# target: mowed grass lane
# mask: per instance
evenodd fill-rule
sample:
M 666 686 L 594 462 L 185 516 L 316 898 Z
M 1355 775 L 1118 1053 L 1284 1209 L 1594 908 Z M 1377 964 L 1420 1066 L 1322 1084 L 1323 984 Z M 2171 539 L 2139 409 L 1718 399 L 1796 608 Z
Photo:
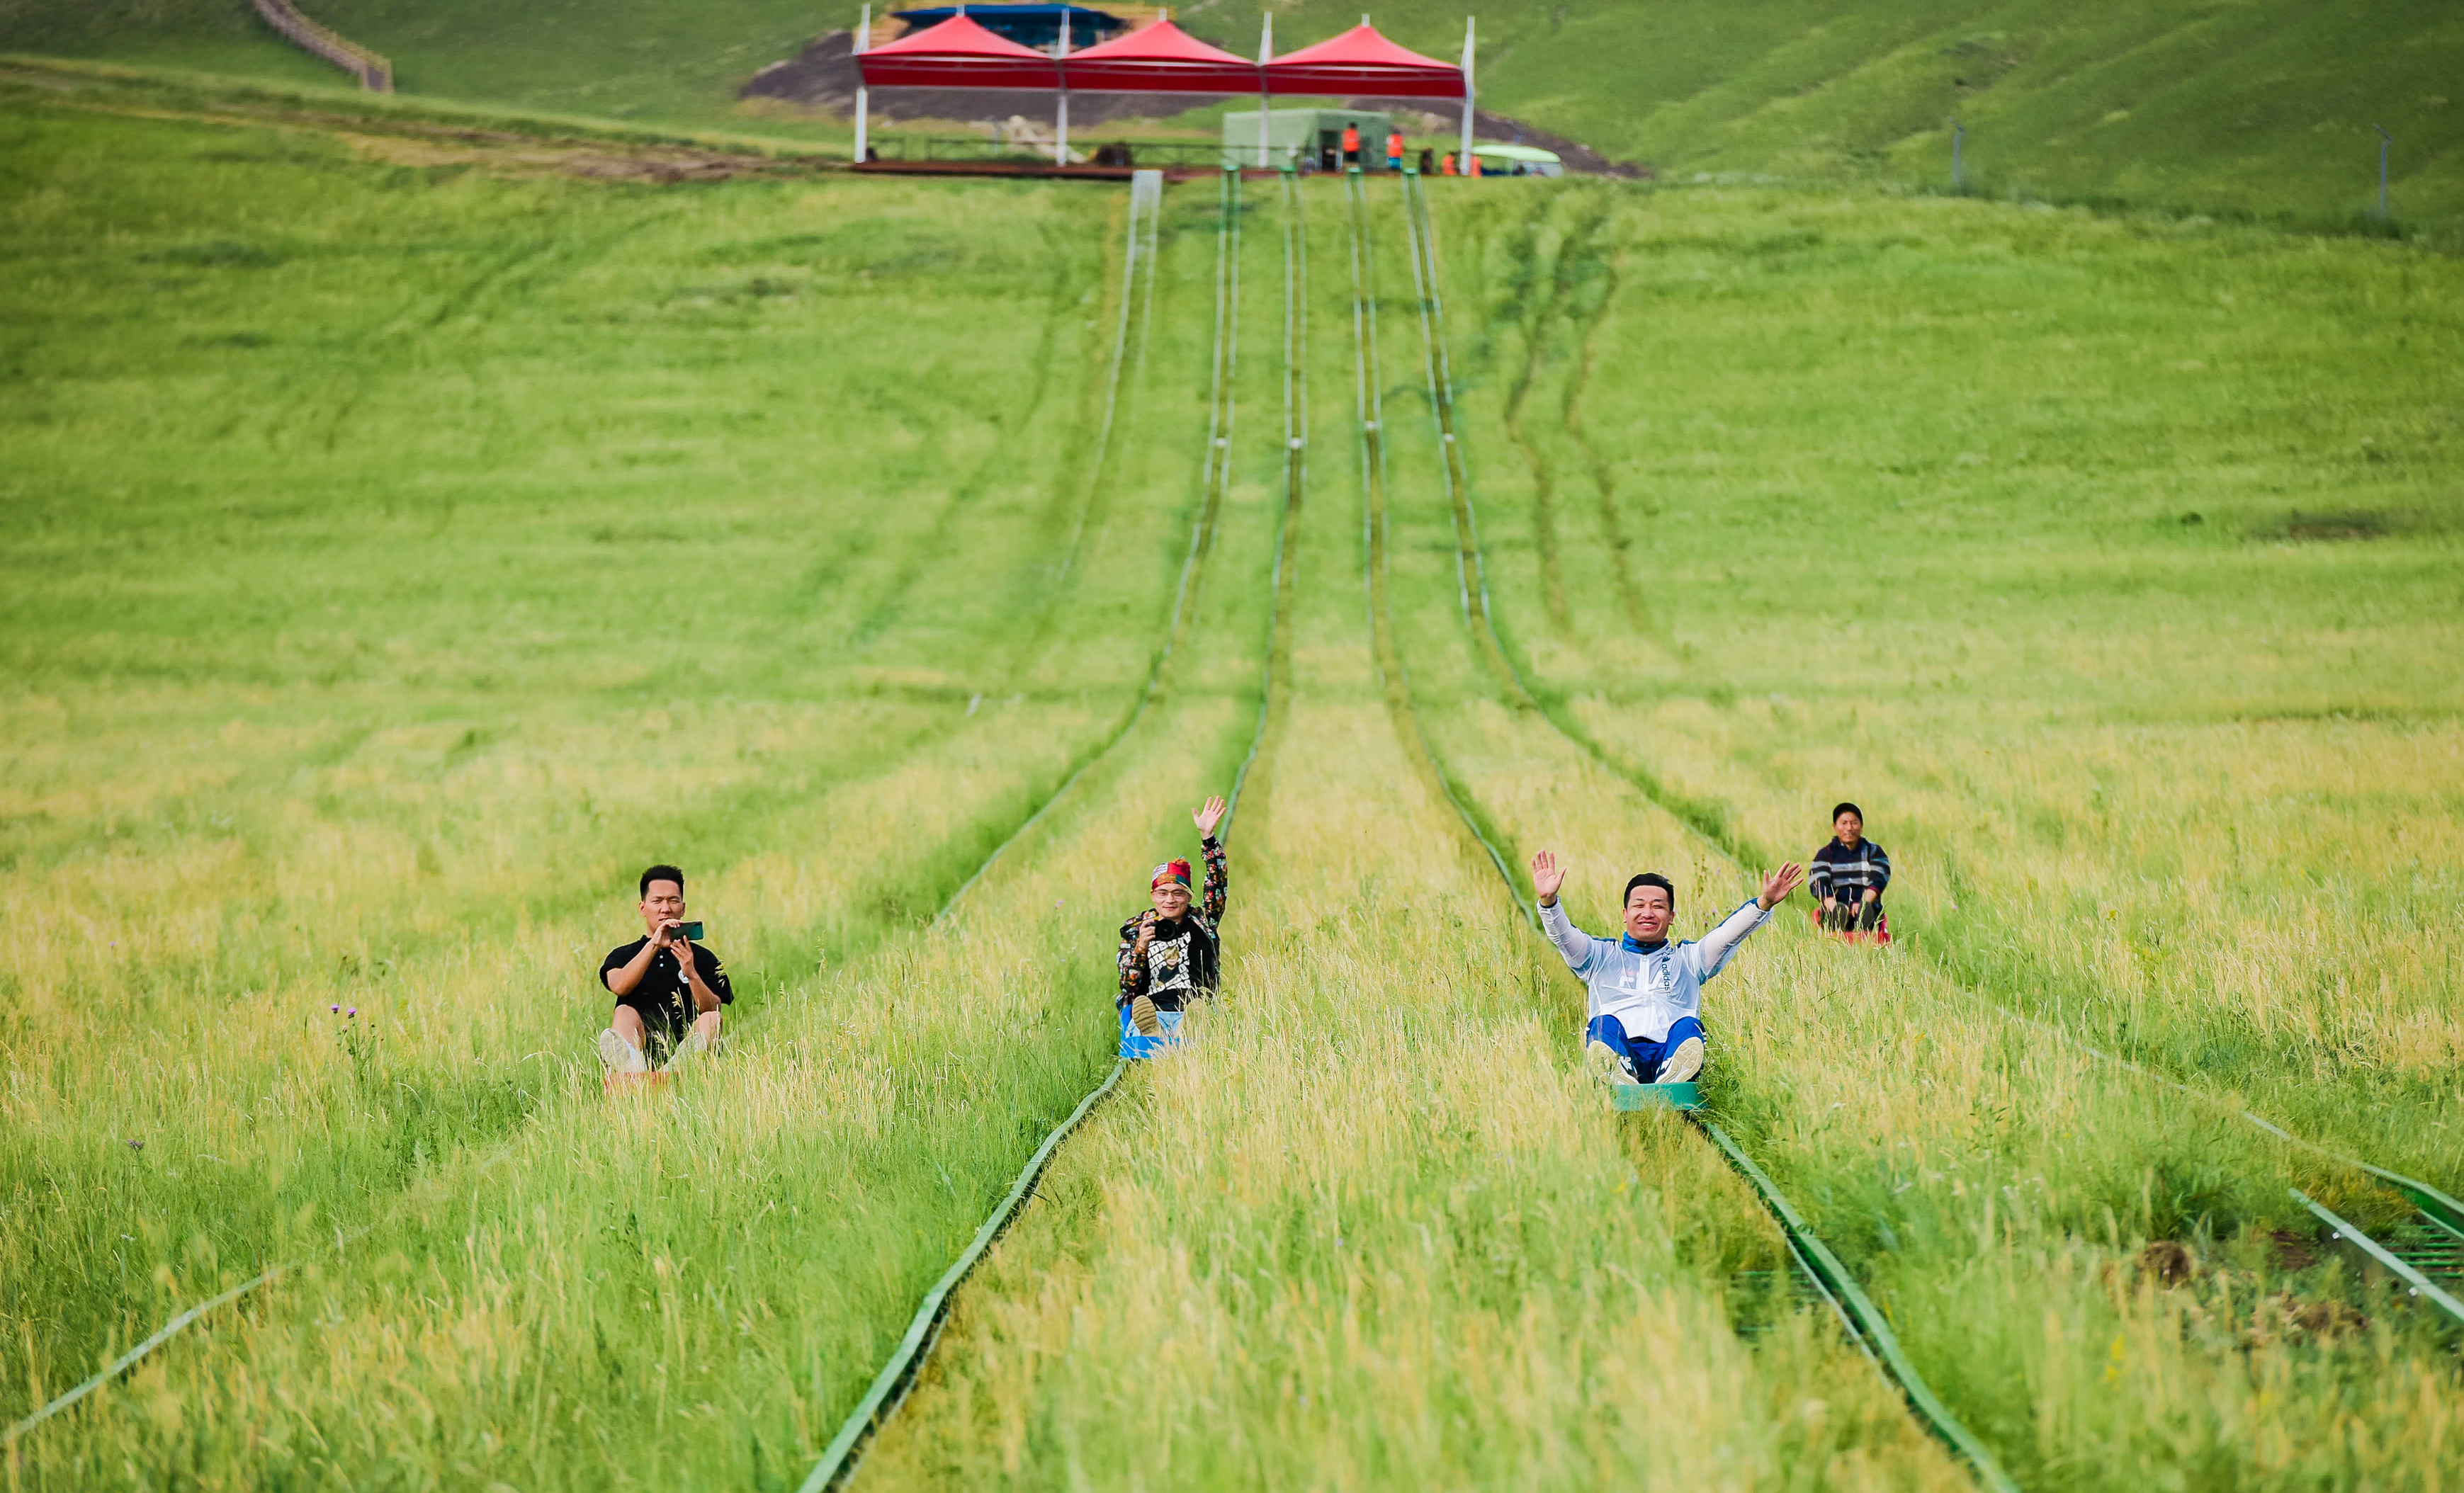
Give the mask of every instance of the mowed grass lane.
M 1726 1485 L 1960 1486 L 1967 1481 L 1820 1314 L 1793 1311 L 1734 1272 L 1780 1268 L 1781 1245 L 1758 1207 L 1703 1142 L 1664 1116 L 1632 1148 L 1571 1068 L 1571 1002 L 1402 736 L 1378 686 L 1364 610 L 1347 222 L 1339 185 L 1311 184 L 1309 488 L 1298 532 L 1290 653 L 1265 756 L 1236 821 L 1226 986 L 1186 1051 L 1141 1069 L 1071 1142 L 1018 1227 L 970 1287 L 919 1391 L 869 1457 L 861 1481 L 885 1486 L 1424 1486 L 1433 1483 L 1588 1487 L 1622 1478 L 1671 1476 Z
M 2341 688 L 2405 692 L 2418 714 L 2382 739 L 2405 762 L 2451 707 L 2409 650 L 2442 639 L 2436 507 L 2411 509 L 2412 551 L 2291 550 L 2261 536 L 2245 483 L 2332 494 L 2333 482 L 2295 450 L 2224 475 L 2209 397 L 2134 378 L 2147 344 L 2084 337 L 2005 367 L 2004 404 L 1987 397 L 1989 329 L 1926 344 L 1964 283 L 2005 265 L 2002 236 L 2044 232 L 2034 213 L 1946 228 L 1894 207 L 1683 193 L 1623 201 L 1572 191 L 1548 204 L 1539 233 L 1485 212 L 1453 215 L 1457 303 L 1498 307 L 1466 398 L 1495 600 L 1566 717 L 1757 860 L 1806 854 L 1836 797 L 1859 798 L 1904 874 L 1891 901 L 1903 947 L 1879 955 L 1813 937 L 1798 908 L 1714 994 L 1717 1103 L 1876 1288 L 1923 1370 L 2029 1486 L 2132 1486 L 2147 1464 L 2206 1469 L 2237 1485 L 2438 1485 L 2464 1406 L 2436 1368 L 2435 1323 L 2387 1296 L 2362 1293 L 2283 1187 L 2295 1181 L 2358 1217 L 2400 1217 L 2393 1198 L 2199 1102 L 2101 1063 L 2003 1009 L 2057 1020 L 2318 1134 L 2448 1181 L 2449 1077 L 2360 1040 L 2440 1021 L 2429 976 L 2343 982 L 2417 925 L 2387 905 L 2416 893 L 2400 862 L 2353 888 L 2350 807 L 2300 823 L 2299 807 L 2348 787 L 2352 762 L 2255 759 L 2242 725 L 2213 715 L 2270 704 L 2225 647 L 2237 623 L 2294 638 L 2361 611 L 2383 619 L 2377 648 L 2343 634 Z M 1462 620 L 1434 436 L 1390 416 L 1397 461 L 1417 437 L 1423 494 L 1395 551 L 1420 557 L 1413 676 L 1467 786 L 1518 845 L 1574 845 L 1597 886 L 1569 897 L 1580 919 L 1607 926 L 1623 871 L 1669 817 L 1512 698 Z M 2002 781 L 2060 782 L 2101 736 L 2203 737 L 2207 774 L 2152 750 L 2134 771 L 2132 803 L 2188 799 L 2159 824 L 2195 823 L 2238 785 L 2270 827 L 2237 820 L 2253 867 L 2159 844 L 2094 791 L 2037 799 L 2027 837 L 1978 832 L 2009 801 L 1959 789 L 1961 754 L 2015 758 Z M 2131 391 L 2120 408 L 2082 399 L 2065 438 L 2032 437 L 2035 467 L 2120 469 L 2124 449 L 2187 465 L 2142 478 L 2136 501 L 2204 503 L 2232 540 L 2181 557 L 2179 512 L 2129 511 L 2099 484 L 2032 470 L 1982 490 L 1941 447 L 1902 456 L 1925 481 L 1874 473 L 1881 432 L 1991 448 L 1981 425 L 2026 418 L 2046 381 Z M 2185 274 L 2216 245 L 2167 243 L 2125 224 L 2072 223 L 2035 251 L 2056 286 L 2071 275 L 2123 302 L 2141 274 Z M 2257 961 L 2285 982 L 2336 981 L 2342 1043 L 2263 1024 L 2218 991 Z M 2134 889 L 2206 936 L 2176 939 L 2170 981 L 2087 978 L 2145 946 L 2102 910 Z M 2221 951 L 2306 886 L 2343 917 L 2313 960 Z M 2411 797 L 2381 796 L 2365 844 L 2450 833 L 2437 772 Z M 1705 922 L 1743 890 L 1728 859 L 1701 840 L 1677 864 Z M 2335 341 L 2281 293 L 2268 306 L 2285 341 Z M 1854 223 L 1889 240 L 1881 250 L 1830 249 Z M 2299 430 L 2289 374 L 2271 431 Z M 2306 765 L 2323 774 L 2289 803 L 2280 784 Z M 2144 447 L 2112 428 L 2170 419 Z M 2419 368 L 2411 398 L 2435 398 L 2437 371 Z M 1946 430 L 1920 414 L 1958 403 Z M 2277 245 L 2298 266 L 2319 247 Z
M 1109 1045 L 1101 1027 L 1041 1015 L 1081 930 L 1014 965 L 942 950 L 946 978 L 858 957 L 932 910 L 1126 713 L 1159 633 L 1187 530 L 1186 469 L 1133 472 L 1089 525 L 1088 462 L 1118 295 L 1119 197 L 761 183 L 672 192 L 375 166 L 321 136 L 73 119 L 13 114 L 11 482 L 15 557 L 45 576 L 11 602 L 13 866 L 36 937 L 9 984 L 11 1413 L 37 1402 L 187 1303 L 284 1259 L 309 1268 L 165 1352 L 135 1385 L 24 1445 L 39 1475 L 79 1483 L 282 1477 L 662 1479 L 786 1465 L 857 1388 L 920 1290 Z M 625 931 L 639 864 L 676 856 L 737 982 L 743 1056 L 672 1107 L 605 1108 L 583 1044 L 605 1017 L 590 971 Z M 1202 378 L 1205 279 L 1165 282 L 1152 364 Z M 713 1376 L 753 1397 L 698 1438 L 665 1439 L 662 1412 Z M 649 1329 L 683 1290 L 727 1350 Z M 517 1436 L 497 1398 L 517 1360 L 543 1386 Z M 986 209 L 1020 219 L 995 254 L 961 225 Z M 746 1379 L 735 1356 L 751 1341 L 791 1369 Z M 722 1238 L 756 1264 L 730 1274 Z

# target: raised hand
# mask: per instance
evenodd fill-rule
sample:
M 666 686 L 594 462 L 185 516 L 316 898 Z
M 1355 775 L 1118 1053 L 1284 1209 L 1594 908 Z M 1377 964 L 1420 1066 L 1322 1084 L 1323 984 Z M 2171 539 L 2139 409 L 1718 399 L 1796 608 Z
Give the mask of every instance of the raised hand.
M 1535 853 L 1530 862 L 1534 887 L 1540 903 L 1545 906 L 1553 904 L 1567 874 L 1551 851 L 1544 849 Z
M 1804 867 L 1797 863 L 1791 862 L 1762 878 L 1762 889 L 1756 900 L 1761 909 L 1769 911 L 1789 895 L 1804 879 Z
M 1193 820 L 1202 838 L 1212 838 L 1218 825 L 1226 813 L 1226 801 L 1221 796 L 1209 797 L 1201 807 L 1193 811 Z

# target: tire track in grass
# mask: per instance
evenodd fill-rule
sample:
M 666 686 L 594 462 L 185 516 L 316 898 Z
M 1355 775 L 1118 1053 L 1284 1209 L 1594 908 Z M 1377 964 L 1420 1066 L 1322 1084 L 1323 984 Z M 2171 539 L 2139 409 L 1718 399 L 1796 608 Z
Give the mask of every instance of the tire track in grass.
M 1130 1065 L 1122 1058 L 1046 1137 L 971 1241 L 925 1295 L 901 1340 L 800 1485 L 800 1493 L 821 1493 L 852 1480 L 880 1428 L 903 1404 L 946 1325 L 955 1293 L 1021 1213 L 1059 1148 L 1105 1097 L 1115 1091 Z M 1019 829 L 1022 836 L 1065 796 L 1073 783 L 1125 737 L 1165 685 L 1167 664 L 1185 636 L 1228 488 L 1236 400 L 1241 195 L 1240 173 L 1227 170 L 1220 184 L 1213 351 L 1210 361 L 1210 413 L 1201 475 L 1202 491 L 1168 630 L 1135 707 L 1111 738 Z M 1269 623 L 1260 711 L 1220 828 L 1227 842 L 1236 819 L 1242 789 L 1274 715 L 1276 650 L 1286 638 L 1290 546 L 1299 499 L 1297 472 L 1303 446 L 1294 432 L 1293 380 L 1287 366 L 1285 390 L 1287 498 L 1275 541 L 1274 607 Z M 1287 296 L 1292 295 L 1292 238 L 1287 229 Z M 1008 846 L 1005 842 L 958 893 L 976 884 Z M 1287 353 L 1292 347 L 1293 311 L 1287 304 Z
M 1612 246 L 1598 257 L 1602 284 L 1598 300 L 1584 318 L 1561 412 L 1560 427 L 1580 450 L 1595 495 L 1597 520 L 1605 544 L 1621 610 L 1633 631 L 1673 650 L 1673 642 L 1656 623 L 1632 573 L 1631 540 L 1625 533 L 1617 499 L 1617 483 L 1612 466 L 1593 439 L 1582 412 L 1596 361 L 1595 344 L 1619 287 L 1617 252 Z M 1604 211 L 1585 244 L 1588 248 L 1611 215 Z
M 2363 1174 L 2407 1199 L 2416 1210 L 2409 1239 L 2390 1248 L 2294 1189 L 2293 1198 L 2409 1285 L 2413 1293 L 2464 1325 L 2464 1303 L 2426 1279 L 2417 1267 L 2426 1262 L 2448 1264 L 2464 1234 L 2464 1203 L 2431 1184 L 2317 1144 L 2248 1110 L 2087 1043 L 2064 1028 L 2030 1016 L 1967 984 L 1937 956 L 1929 960 L 1948 985 L 1991 1011 L 2020 1021 L 2138 1076 L 2221 1109 L 2279 1140 Z M 1749 864 L 1769 864 L 1737 838 L 1714 830 L 1722 820 L 1665 793 L 1647 773 L 1615 758 L 1568 717 L 1562 698 L 1550 702 L 1530 690 L 1503 645 L 1483 591 L 1476 606 L 1468 590 L 1462 612 L 1515 707 L 1532 710 L 1612 776 L 1622 779 L 1743 872 Z M 1453 418 L 1441 306 L 1437 299 L 1435 243 L 1420 185 L 1414 176 L 1404 186 L 1416 276 L 1423 288 L 1422 325 L 1430 372 L 1429 393 L 1441 438 L 1459 543 L 1474 547 L 1471 576 L 1480 575 L 1477 533 Z M 1864 1306 L 1881 1335 L 1877 1344 L 1900 1368 L 1912 1403 L 1990 1477 L 2001 1477 L 2000 1468 L 1939 1405 L 1910 1366 L 1904 1366 L 1879 1317 Z M 1855 1309 L 1863 1301 L 1852 1279 L 1815 1240 L 1809 1253 L 1833 1289 Z M 1751 1167 L 1744 1153 L 1710 1121 L 1689 1114 L 1741 1167 Z M 1801 1223 L 1791 1216 L 1781 1220 L 1793 1233 Z M 1751 1175 L 1759 1190 L 1767 1181 L 1756 1170 Z M 1775 1216 L 1783 1202 L 1772 1190 Z
M 1792 1260 L 1928 1431 L 1968 1460 L 1983 1484 L 1995 1493 L 2016 1493 L 2016 1488 L 1988 1448 L 1950 1413 L 1901 1349 L 1886 1321 L 1781 1191 L 1720 1127 L 1697 1110 L 1685 1115 L 1750 1186 L 1784 1234 Z M 1486 643 L 1484 650 L 1513 685 L 1518 707 L 1533 706 L 1491 626 L 1460 442 L 1456 437 L 1431 236 L 1418 173 L 1405 173 L 1403 203 L 1424 340 L 1424 359 L 1456 524 L 1459 601 L 1466 624 Z M 1499 847 L 1499 837 L 1468 793 L 1458 796 L 1422 727 L 1401 659 L 1394 650 L 1384 587 L 1385 465 L 1375 419 L 1364 418 L 1363 502 L 1372 532 L 1382 537 L 1364 556 L 1381 678 L 1393 709 L 1408 723 L 1407 749 L 1417 751 L 1496 870 L 1504 889 L 1537 929 L 1539 918 Z M 1367 391 L 1375 382 L 1375 299 L 1365 266 L 1370 252 L 1365 182 L 1352 177 L 1355 307 L 1358 384 Z
M 1351 231 L 1355 412 L 1363 521 L 1363 591 L 1375 668 L 1387 710 L 1408 756 L 1430 787 L 1452 806 L 1535 931 L 1540 927 L 1537 908 L 1523 896 L 1498 846 L 1500 837 L 1444 770 L 1413 708 L 1407 670 L 1393 634 L 1385 596 L 1387 516 L 1387 475 L 1383 437 L 1375 286 L 1366 183 L 1356 168 L 1345 179 Z M 1461 567 L 1464 551 L 1458 546 L 1458 582 L 1466 607 L 1473 588 L 1470 574 Z
M 1522 454 L 1533 483 L 1533 532 L 1545 607 L 1552 626 L 1561 635 L 1572 636 L 1573 628 L 1566 600 L 1558 537 L 1556 471 L 1553 464 L 1531 437 L 1524 422 L 1525 407 L 1548 360 L 1548 334 L 1568 288 L 1567 262 L 1584 247 L 1604 212 L 1575 221 L 1561 233 L 1543 289 L 1534 296 L 1528 279 L 1518 288 L 1512 307 L 1524 336 L 1524 350 L 1504 404 L 1504 425 L 1509 438 Z M 1541 228 L 1527 224 L 1526 237 L 1535 251 Z
M 999 476 L 1009 471 L 1007 433 L 996 420 L 997 433 L 985 454 L 948 494 L 937 511 L 923 541 L 913 549 L 849 636 L 848 648 L 861 651 L 880 637 L 904 611 L 913 589 L 938 558 L 947 552 L 951 534 Z M 1070 274 L 1067 263 L 1057 265 L 1031 366 L 1032 392 L 1016 416 L 1018 429 L 1033 428 L 1050 397 L 1059 338 L 1072 308 Z
M 1262 760 L 1269 764 L 1258 774 L 1258 795 L 1271 798 L 1272 763 L 1289 710 L 1290 622 L 1298 582 L 1297 546 L 1307 476 L 1308 387 L 1303 351 L 1308 341 L 1306 243 L 1297 171 L 1287 168 L 1278 181 L 1284 211 L 1283 242 L 1284 267 L 1282 467 L 1286 500 L 1278 520 L 1271 582 L 1273 597 L 1257 729 L 1237 776 L 1227 806 L 1227 819 L 1238 810 L 1254 764 Z
M 1585 752 L 1605 770 L 1629 783 L 1739 869 L 1774 860 L 1727 828 L 1723 814 L 1671 791 L 1644 769 L 1616 757 L 1572 717 L 1561 695 L 1531 690 L 1503 642 L 1483 590 L 1476 604 L 1467 591 L 1463 613 L 1513 705 L 1536 712 L 1563 737 Z M 2010 1006 L 1964 981 L 1937 955 L 1927 954 L 1928 960 L 1951 986 L 1991 1009 L 2060 1040 L 2096 1058 L 2189 1096 L 2322 1158 L 2360 1171 L 2410 1199 L 2429 1225 L 2447 1234 L 2464 1232 L 2464 1202 L 2431 1184 L 2303 1138 L 2240 1106 L 2215 1097 L 2166 1074 L 2100 1048 L 2060 1026 Z M 1469 575 L 1480 575 L 1479 540 L 1454 425 L 1450 381 L 1446 379 L 1445 338 L 1441 304 L 1435 298 L 1435 248 L 1419 182 L 1406 181 L 1407 209 L 1415 226 L 1415 269 L 1430 289 L 1423 304 L 1423 334 L 1432 338 L 1430 393 L 1445 449 L 1447 474 L 1459 542 L 1474 551 Z
M 13 1445 L 21 1437 L 135 1367 L 142 1360 L 211 1313 L 275 1283 L 310 1261 L 323 1259 L 321 1251 L 269 1266 L 242 1284 L 180 1312 L 148 1338 L 67 1393 L 53 1399 L 0 1435 L 0 1444 Z M 439 327 L 458 310 L 466 310 L 502 289 L 509 279 L 543 257 L 549 246 L 535 244 L 495 259 L 481 274 L 448 296 L 444 304 L 421 318 L 428 327 Z M 877 771 L 956 733 L 961 716 L 946 725 L 929 727 L 884 753 L 876 754 L 869 766 Z M 543 1107 L 536 1106 L 524 1113 L 521 1124 L 499 1132 L 491 1141 L 497 1157 L 481 1164 L 483 1169 L 511 1153 Z M 594 240 L 594 258 L 646 224 L 638 220 Z M 360 1237 L 383 1223 L 383 1217 L 346 1236 L 338 1235 L 334 1248 L 341 1250 L 346 1240 Z M 759 1031 L 759 1012 L 753 1021 L 737 1022 L 733 1041 L 744 1041 L 749 1031 Z M 1176 606 L 1174 637 L 1168 639 L 1157 666 L 1179 635 L 1180 612 Z M 958 889 L 960 893 L 989 867 L 987 861 Z M 1212 503 L 1201 509 L 1200 526 L 1211 523 L 1214 512 Z M 395 1207 L 411 1178 L 405 1176 L 404 1185 L 392 1189 Z M 476 1158 L 479 1148 L 461 1148 L 453 1154 Z M 1114 357 L 1111 376 L 1116 386 L 1119 373 L 1119 358 Z M 1188 588 L 1190 571 L 1185 563 L 1182 580 L 1184 594 Z M 1198 559 L 1199 536 L 1193 536 L 1193 562 Z M 1027 821 L 1031 824 L 1050 805 L 1049 801 Z M 1133 282 L 1134 271 L 1124 275 L 1125 285 Z M 1149 693 L 1155 687 L 1155 674 L 1150 673 Z M 1125 311 L 1121 323 L 1126 328 L 1128 318 Z M 397 323 L 407 314 L 397 313 Z M 754 797 L 768 790 L 755 789 Z M 1131 238 L 1134 246 L 1134 219 Z M 953 892 L 950 902 L 955 902 L 958 892 Z M 1152 273 L 1147 283 L 1152 289 Z
M 933 919 L 936 926 L 949 919 L 959 902 L 1013 846 L 1024 838 L 1132 732 L 1167 683 L 1175 653 L 1183 645 L 1199 590 L 1226 482 L 1227 464 L 1216 461 L 1216 430 L 1225 426 L 1230 370 L 1221 342 L 1226 328 L 1221 304 L 1237 295 L 1237 264 L 1227 273 L 1226 257 L 1237 245 L 1238 177 L 1226 190 L 1218 234 L 1216 342 L 1211 360 L 1209 442 L 1199 501 L 1163 633 L 1138 694 L 1116 725 L 1076 762 L 1053 791 L 997 845 L 945 901 Z M 1148 303 L 1141 318 L 1139 362 L 1152 320 L 1155 223 L 1161 214 L 1161 172 L 1141 172 L 1133 179 L 1130 241 L 1134 252 L 1139 206 L 1143 202 L 1149 225 Z M 1121 363 L 1117 342 L 1094 466 L 1098 480 L 1109 463 Z M 1089 516 L 1100 513 L 1101 494 L 1091 491 L 1063 566 L 1065 575 L 1075 564 L 1077 545 Z M 1125 290 L 1115 338 L 1126 339 L 1133 315 Z M 1135 283 L 1135 253 L 1125 276 L 1125 287 Z

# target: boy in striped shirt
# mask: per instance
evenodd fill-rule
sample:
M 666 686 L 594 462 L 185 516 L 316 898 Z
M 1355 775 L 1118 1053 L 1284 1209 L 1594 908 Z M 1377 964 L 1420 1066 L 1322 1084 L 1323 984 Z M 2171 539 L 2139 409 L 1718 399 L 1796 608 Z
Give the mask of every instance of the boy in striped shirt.
M 1835 840 L 1822 845 L 1812 859 L 1810 891 L 1820 903 L 1823 928 L 1836 932 L 1874 933 L 1881 917 L 1881 895 L 1891 877 L 1891 865 L 1881 846 L 1862 838 L 1862 815 L 1857 803 L 1842 801 L 1834 810 Z

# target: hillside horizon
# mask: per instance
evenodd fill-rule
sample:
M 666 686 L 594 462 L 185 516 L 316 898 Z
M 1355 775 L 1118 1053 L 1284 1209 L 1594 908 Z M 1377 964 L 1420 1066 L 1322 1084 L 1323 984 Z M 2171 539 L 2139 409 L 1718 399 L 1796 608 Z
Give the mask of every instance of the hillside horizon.
M 2451 80 L 2464 61 L 2464 18 L 2417 0 L 2365 0 L 2327 7 L 2189 0 L 2083 8 L 2035 0 L 1679 0 L 1647 8 L 1606 0 L 1528 1 L 1478 11 L 1477 83 L 1481 107 L 1678 180 L 1702 176 L 1951 187 L 1951 119 L 1963 124 L 1966 186 L 1988 193 L 2233 211 L 2318 222 L 2360 218 L 2377 207 L 2378 127 L 2390 131 L 2392 213 L 2399 222 L 2443 229 L 2464 221 L 2463 116 Z M 666 124 L 751 129 L 819 143 L 845 143 L 844 117 L 738 101 L 750 78 L 854 19 L 772 0 L 719 0 L 687 9 L 629 0 L 497 10 L 460 0 L 310 0 L 310 14 L 393 60 L 405 94 Z M 0 51 L 139 62 L 298 81 L 337 77 L 272 35 L 242 0 L 167 0 L 80 8 L 64 0 L 0 2 Z M 1375 11 L 1375 24 L 1404 44 L 1452 58 L 1462 50 L 1463 9 L 1407 0 Z M 1255 48 L 1261 11 L 1254 5 L 1199 3 L 1177 17 L 1245 53 Z M 1307 0 L 1276 13 L 1277 36 L 1287 49 L 1340 31 L 1358 10 Z

